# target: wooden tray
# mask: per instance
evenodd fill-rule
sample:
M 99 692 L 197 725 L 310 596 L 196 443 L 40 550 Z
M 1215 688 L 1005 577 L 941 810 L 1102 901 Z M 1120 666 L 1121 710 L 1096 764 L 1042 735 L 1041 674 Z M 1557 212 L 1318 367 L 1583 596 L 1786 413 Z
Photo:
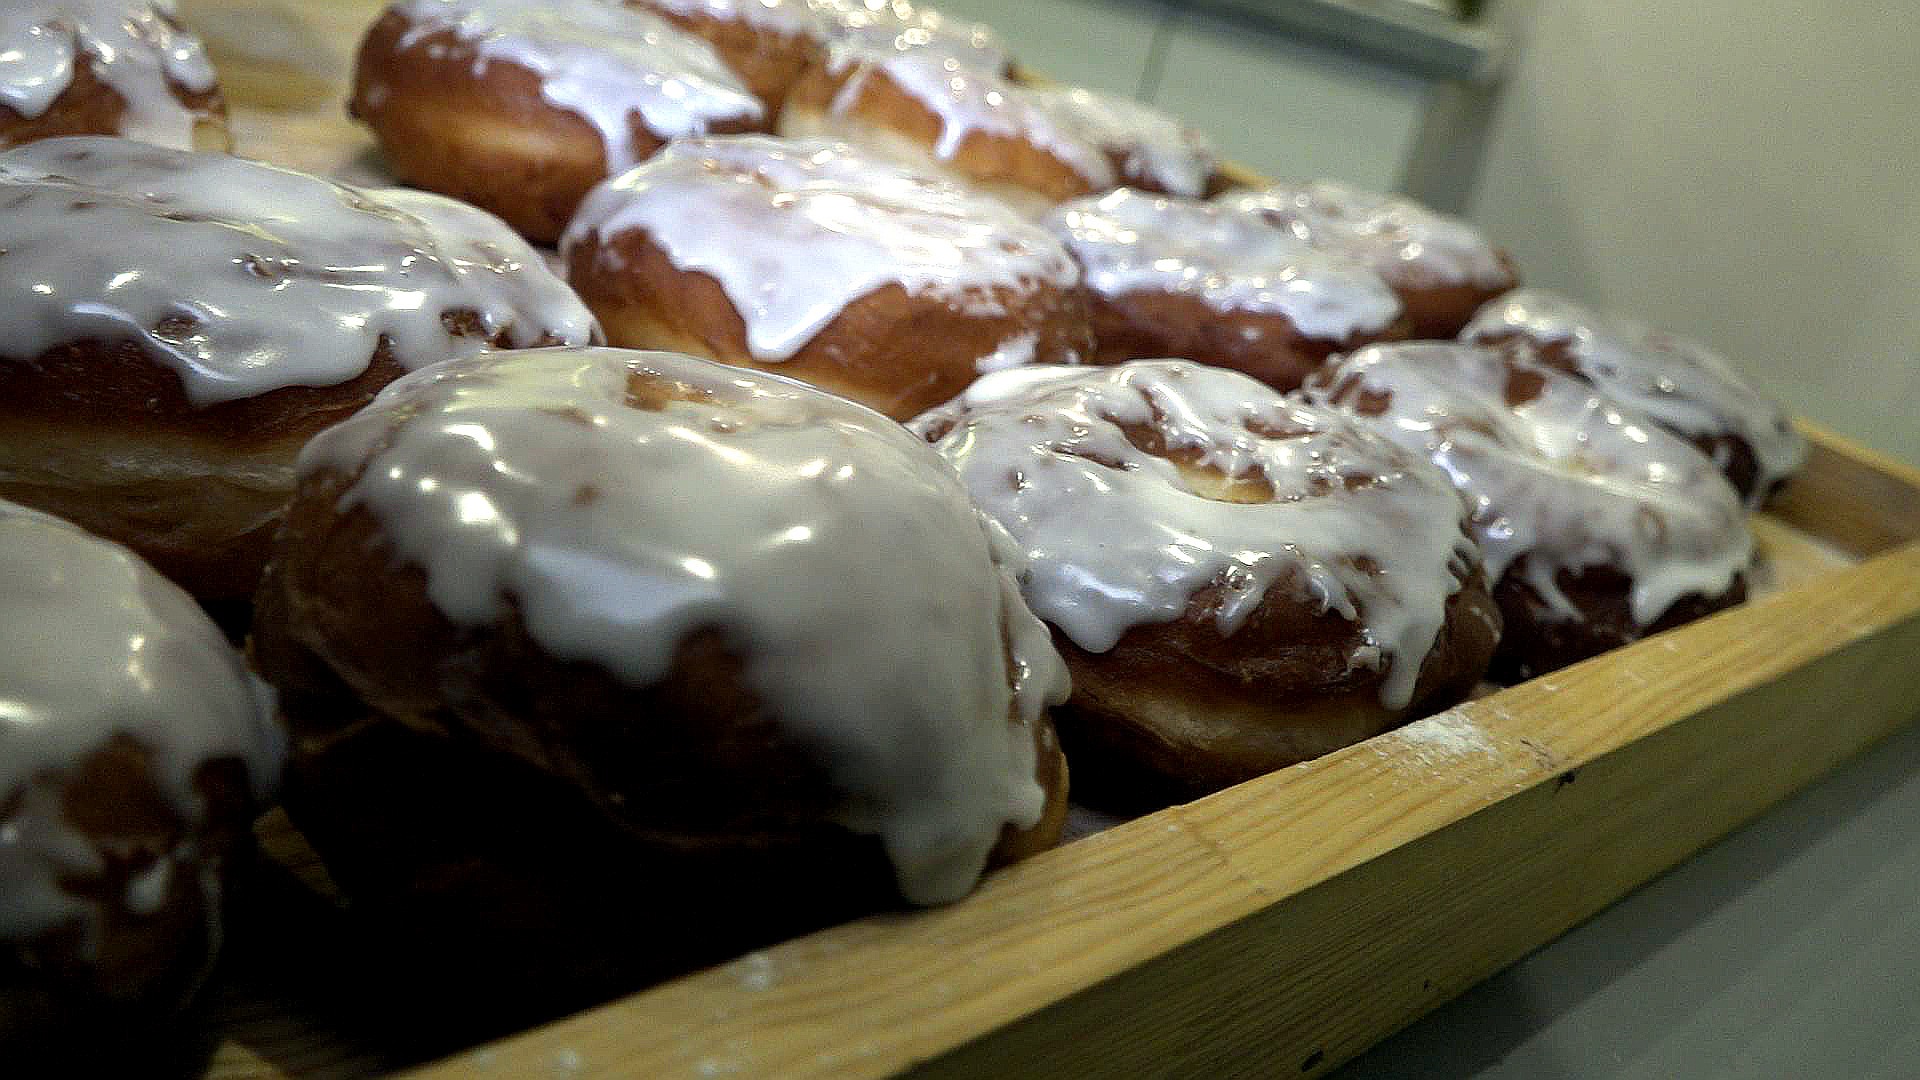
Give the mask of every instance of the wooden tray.
M 1326 1071 L 1572 926 L 1907 722 L 1920 706 L 1920 473 L 1809 425 L 1809 468 L 1756 524 L 1767 579 L 1754 602 L 1211 797 L 1108 828 L 994 875 L 968 900 L 939 910 L 881 915 L 807 936 L 417 1070 L 417 1076 L 839 1076 L 1315 1074 Z M 185 16 L 208 36 L 235 107 L 239 153 L 362 182 L 384 182 L 377 154 L 342 112 L 352 44 L 380 7 L 378 0 L 186 0 Z M 272 946 L 244 934 L 207 1011 L 218 1044 L 190 1067 L 213 1077 L 351 1076 L 385 1071 L 406 1059 L 333 1026 L 309 995 L 275 983 Z

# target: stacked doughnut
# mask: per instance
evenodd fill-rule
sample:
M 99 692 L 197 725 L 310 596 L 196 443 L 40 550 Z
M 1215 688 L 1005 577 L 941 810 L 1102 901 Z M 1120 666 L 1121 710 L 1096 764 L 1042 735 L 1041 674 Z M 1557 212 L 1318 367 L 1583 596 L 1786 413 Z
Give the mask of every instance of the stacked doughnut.
M 108 1024 L 141 1031 L 162 1029 L 204 979 L 219 947 L 224 889 L 253 817 L 277 782 L 285 743 L 272 718 L 271 696 L 246 670 L 239 656 L 191 599 L 126 550 L 40 513 L 0 501 L 0 850 L 0 1042 L 13 1068 L 33 1069 L 20 1055 L 44 1052 L 63 1069 L 75 1065 L 70 1035 Z
M 1317 376 L 1306 386 L 1306 400 L 1345 409 L 1378 432 L 1440 465 L 1473 504 L 1472 527 L 1506 625 L 1495 674 L 1511 680 L 1539 675 L 1743 600 L 1752 546 L 1740 497 L 1705 455 L 1632 409 L 1522 351 L 1437 342 L 1418 342 L 1363 348 Z
M 228 149 L 231 144 L 227 129 L 226 106 L 200 41 L 181 27 L 166 0 L 10 0 L 0 12 L 0 150 L 42 138 L 84 134 L 117 135 L 179 149 Z
M 1237 373 L 1173 360 L 1098 368 L 1030 367 L 986 375 L 955 401 L 911 424 L 953 464 L 982 508 L 1008 530 L 1027 556 L 1024 596 L 1053 632 L 1073 676 L 1073 693 L 1059 720 L 1082 793 L 1129 807 L 1190 797 L 1331 751 L 1461 700 L 1487 669 L 1500 628 L 1462 502 L 1440 470 L 1330 410 L 1298 404 Z
M 1598 391 L 1641 412 L 1663 428 L 1692 443 L 1713 459 L 1751 508 L 1760 507 L 1804 461 L 1807 447 L 1784 409 L 1745 382 L 1725 359 L 1708 347 L 1627 317 L 1601 314 L 1565 297 L 1544 290 L 1524 289 L 1485 306 L 1462 332 L 1462 341 L 1491 343 L 1526 343 L 1543 362 L 1587 382 Z
M 1054 237 L 987 198 L 827 140 L 737 136 L 675 141 L 650 162 L 594 189 L 561 242 L 569 279 L 619 346 L 676 350 L 797 377 L 854 398 L 903 421 L 958 394 L 981 371 L 1028 363 L 1077 362 L 1093 351 L 1088 316 L 1075 265 Z
M 360 911 L 381 913 L 413 947 L 445 945 L 433 967 L 485 986 L 628 985 L 634 971 L 679 970 L 761 941 L 896 902 L 939 903 L 964 895 L 987 866 L 1051 845 L 1063 824 L 1066 773 L 1045 710 L 1066 697 L 1066 676 L 1043 628 L 1019 601 L 1017 551 L 975 511 L 959 481 L 923 443 L 877 413 L 805 385 L 675 354 L 555 348 L 450 361 L 397 380 L 369 407 L 307 445 L 298 488 L 263 587 L 253 649 L 296 734 L 287 807 Z
M 415 192 L 368 192 L 218 154 L 192 154 L 113 138 L 73 137 L 36 142 L 0 155 L 0 242 L 8 270 L 0 279 L 0 495 L 59 515 L 134 549 L 205 602 L 244 609 L 292 486 L 292 462 L 307 437 L 367 404 L 380 387 L 411 367 L 483 347 L 588 342 L 596 332 L 591 317 L 527 246 L 495 219 L 457 202 Z

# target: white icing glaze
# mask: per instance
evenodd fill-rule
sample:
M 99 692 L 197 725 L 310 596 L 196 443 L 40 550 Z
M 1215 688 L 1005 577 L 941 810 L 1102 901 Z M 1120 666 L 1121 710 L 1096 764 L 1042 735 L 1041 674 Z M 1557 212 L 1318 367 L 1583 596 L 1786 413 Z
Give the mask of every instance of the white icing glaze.
M 71 768 L 121 734 L 149 751 L 154 782 L 190 827 L 202 824 L 206 808 L 193 782 L 200 766 L 226 757 L 245 764 L 255 797 L 265 800 L 278 781 L 285 740 L 273 717 L 272 694 L 248 673 L 238 654 L 193 601 L 128 551 L 49 516 L 0 501 L 0 807 L 37 777 Z M 102 869 L 91 843 L 65 820 L 54 787 L 36 784 L 0 824 L 0 940 L 23 940 L 87 916 L 93 905 L 63 890 L 59 879 L 97 873 Z M 172 869 L 165 858 L 132 883 L 131 906 L 149 905 Z
M 1563 296 L 1539 289 L 1522 289 L 1484 305 L 1461 334 L 1465 342 L 1519 333 L 1543 345 L 1562 341 L 1581 374 L 1604 393 L 1644 413 L 1666 428 L 1688 437 L 1734 434 L 1752 446 L 1760 478 L 1751 500 L 1758 506 L 1774 483 L 1798 471 L 1806 456 L 1806 444 L 1783 409 L 1746 383 L 1720 354 L 1700 343 L 1678 337 L 1623 316 L 1603 316 Z
M 563 253 L 591 240 L 642 229 L 679 269 L 712 275 L 745 321 L 748 346 L 757 359 L 771 363 L 791 358 L 851 302 L 889 284 L 974 312 L 1001 314 L 995 288 L 1028 292 L 1042 284 L 1072 289 L 1079 273 L 1064 249 L 1046 232 L 995 202 L 951 183 L 905 169 L 830 140 L 723 136 L 675 142 L 651 161 L 597 187 L 588 195 L 561 242 Z
M 216 154 L 190 154 L 99 136 L 35 142 L 0 156 L 0 354 L 29 358 L 57 345 L 87 338 L 135 340 L 178 373 L 189 400 L 199 406 L 249 397 L 282 387 L 335 385 L 363 373 L 384 336 L 403 366 L 413 367 L 479 348 L 483 341 L 455 336 L 441 320 L 444 312 L 473 311 L 491 335 L 504 332 L 515 346 L 553 340 L 584 344 L 597 333 L 590 313 L 527 245 L 494 217 L 450 199 L 409 191 L 361 192 L 314 177 Z M 179 317 L 198 321 L 188 330 L 161 325 Z
M 1561 615 L 1572 619 L 1578 612 L 1555 583 L 1557 572 L 1612 564 L 1631 577 L 1630 616 L 1639 627 L 1650 626 L 1678 600 L 1689 595 L 1715 597 L 1725 592 L 1750 562 L 1752 541 L 1737 494 L 1699 450 L 1570 376 L 1501 352 L 1440 341 L 1365 347 L 1305 387 L 1306 399 L 1326 403 L 1332 396 L 1351 409 L 1361 394 L 1390 394 L 1384 414 L 1361 418 L 1382 434 L 1435 460 L 1474 504 L 1474 532 L 1482 548 L 1490 580 L 1498 580 L 1523 555 L 1527 556 L 1526 581 Z M 1542 379 L 1541 395 L 1516 407 L 1507 405 L 1508 379 L 1514 370 Z
M 1086 136 L 1065 112 L 1050 107 L 1045 99 L 993 72 L 966 67 L 953 59 L 928 50 L 897 53 L 849 47 L 836 53 L 835 70 L 853 69 L 827 110 L 829 118 L 843 117 L 861 97 L 868 80 L 879 74 L 932 112 L 942 126 L 931 153 L 939 161 L 950 161 L 973 133 L 1028 141 L 1053 156 L 1097 190 L 1108 190 L 1120 181 L 1102 146 Z
M 121 96 L 125 103 L 120 135 L 180 149 L 191 148 L 197 114 L 175 97 L 175 88 L 200 94 L 214 89 L 215 74 L 197 37 L 175 28 L 169 20 L 172 6 L 137 0 L 7 0 L 0 14 L 0 103 L 27 118 L 42 116 L 72 84 L 77 64 L 85 62 L 95 77 Z
M 1421 667 L 1445 619 L 1446 605 L 1478 558 L 1463 530 L 1466 508 L 1443 476 L 1421 459 L 1367 433 L 1335 412 L 1303 406 L 1238 373 L 1177 361 L 1140 361 L 1104 368 L 1034 366 L 984 376 L 958 399 L 911 422 L 956 467 L 979 505 L 1010 532 L 1029 558 L 1023 591 L 1035 612 L 1088 652 L 1107 652 L 1131 628 L 1179 619 L 1197 592 L 1213 584 L 1228 587 L 1215 624 L 1224 637 L 1233 634 L 1274 587 L 1299 589 L 1299 598 L 1360 626 L 1364 643 L 1350 660 L 1355 668 L 1386 668 L 1380 699 L 1391 709 L 1408 705 Z M 1200 464 L 1234 478 L 1264 477 L 1274 492 L 1269 503 L 1224 502 L 1199 493 L 1175 462 L 1135 446 L 1122 425 L 1155 431 L 1175 453 L 1196 453 Z M 1374 478 L 1344 491 L 1346 477 Z
M 1038 342 L 1038 331 L 1015 335 L 1003 342 L 992 352 L 977 359 L 975 363 L 976 372 L 983 374 L 1031 364 L 1035 361 Z
M 828 37 L 829 23 L 803 0 L 636 0 L 639 6 L 684 17 L 704 17 L 726 22 L 740 23 L 757 29 L 788 37 L 798 37 L 813 41 L 823 41 Z
M 899 0 L 805 0 L 809 8 L 823 21 L 825 35 L 840 63 L 858 52 L 930 52 L 965 68 L 996 73 L 1004 71 L 1010 63 L 1006 48 L 996 33 L 984 24 L 950 18 L 932 9 Z
M 525 0 L 405 0 L 394 7 L 412 24 L 396 46 L 402 52 L 437 33 L 450 31 L 475 52 L 474 74 L 482 78 L 490 61 L 514 63 L 540 76 L 543 99 L 590 122 L 601 136 L 609 172 L 627 169 L 639 159 L 631 120 L 636 115 L 647 130 L 662 140 L 704 133 L 720 122 L 759 122 L 766 111 L 705 41 L 679 29 L 662 18 L 612 0 L 544 0 L 536 5 Z
M 954 477 L 922 443 L 878 414 L 800 384 L 666 353 L 540 349 L 441 364 L 396 381 L 367 409 L 308 444 L 301 469 L 363 470 L 344 501 L 373 511 L 402 558 L 426 568 L 430 599 L 455 623 L 476 627 L 500 618 L 511 595 L 534 638 L 556 656 L 596 663 L 636 686 L 663 678 L 678 644 L 700 627 L 715 627 L 742 653 L 746 680 L 775 716 L 817 747 L 846 797 L 839 823 L 883 840 L 905 897 L 921 903 L 953 900 L 973 885 L 1003 824 L 1033 825 L 1045 802 L 1035 778 L 1034 722 L 1066 695 L 1066 674 L 1045 630 L 1020 603 L 1004 553 Z M 631 373 L 653 372 L 711 396 L 649 412 L 625 403 Z
M 1420 287 L 1469 283 L 1495 288 L 1512 280 L 1510 271 L 1502 264 L 1496 248 L 1474 226 L 1403 197 L 1381 194 L 1325 180 L 1303 185 L 1276 185 L 1256 191 L 1224 193 L 1219 201 L 1237 211 L 1256 214 L 1287 229 L 1319 249 L 1362 260 L 1390 280 Z
M 1129 99 L 1096 93 L 1079 87 L 1028 90 L 1046 109 L 1062 120 L 1063 125 L 1100 149 L 1119 164 L 1120 180 L 1131 184 L 1151 184 L 1172 194 L 1197 198 L 1205 194 L 1217 162 L 1210 144 L 1199 132 L 1170 115 Z
M 1169 115 L 1133 101 L 1078 88 L 1032 88 L 1011 81 L 996 70 L 971 67 L 936 50 L 894 51 L 845 44 L 834 51 L 833 71 L 852 70 L 827 110 L 829 118 L 842 117 L 855 106 L 870 79 L 881 75 L 934 114 L 941 126 L 931 153 L 939 161 L 950 161 L 973 133 L 1026 141 L 1057 159 L 1097 191 L 1109 190 L 1124 182 L 1149 183 L 1189 197 L 1204 195 L 1215 166 L 1214 156 L 1204 137 Z
M 1359 262 L 1318 251 L 1284 230 L 1208 203 L 1123 189 L 1066 203 L 1044 220 L 1082 265 L 1088 287 L 1111 298 L 1138 291 L 1160 291 L 1192 296 L 1219 310 L 1283 315 L 1305 336 L 1338 342 L 1384 329 L 1401 315 L 1401 303 L 1382 278 Z

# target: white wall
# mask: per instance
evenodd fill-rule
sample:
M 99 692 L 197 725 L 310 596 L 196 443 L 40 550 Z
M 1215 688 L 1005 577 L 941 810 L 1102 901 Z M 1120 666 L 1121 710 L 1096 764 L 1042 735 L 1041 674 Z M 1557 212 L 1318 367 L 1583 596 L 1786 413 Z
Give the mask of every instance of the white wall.
M 1407 175 L 1407 190 L 1476 219 L 1511 247 L 1528 278 L 1705 338 L 1722 346 L 1767 386 L 1806 414 L 1913 461 L 1920 456 L 1920 223 L 1920 5 L 1851 0 L 1687 0 L 1530 0 L 1507 5 L 1520 49 L 1506 84 L 1492 96 L 1456 91 L 1432 111 Z
M 1224 155 L 1265 175 L 1286 179 L 1334 177 L 1365 186 L 1386 189 L 1395 188 L 1428 106 L 1430 84 L 1424 79 L 1378 63 L 1228 21 L 1187 14 L 1173 24 L 1160 83 L 1151 101 L 1195 124 L 1211 136 Z

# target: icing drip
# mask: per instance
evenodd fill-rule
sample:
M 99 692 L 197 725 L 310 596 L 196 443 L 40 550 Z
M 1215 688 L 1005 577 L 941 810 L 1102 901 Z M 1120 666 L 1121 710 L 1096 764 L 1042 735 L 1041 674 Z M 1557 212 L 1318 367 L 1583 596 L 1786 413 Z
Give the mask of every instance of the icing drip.
M 828 23 L 803 0 L 638 0 L 645 7 L 685 17 L 704 17 L 727 22 L 736 22 L 779 35 L 819 41 L 827 37 Z
M 1089 652 L 1107 652 L 1129 628 L 1179 619 L 1204 587 L 1225 586 L 1215 622 L 1223 637 L 1234 633 L 1274 587 L 1298 590 L 1300 598 L 1360 626 L 1363 642 L 1350 663 L 1387 671 L 1380 698 L 1389 708 L 1404 708 L 1445 618 L 1446 604 L 1478 559 L 1463 529 L 1466 509 L 1443 474 L 1333 412 L 1300 405 L 1240 374 L 1179 361 L 1141 361 L 1105 368 L 1035 366 L 983 376 L 960 398 L 912 422 L 958 470 L 979 505 L 1010 532 L 1029 557 L 1023 592 L 1036 613 Z M 1260 488 L 1265 501 L 1224 501 L 1203 492 L 1194 469 L 1140 447 L 1128 430 L 1152 432 L 1175 457 Z
M 1407 198 L 1372 192 L 1328 181 L 1317 181 L 1304 186 L 1276 185 L 1258 191 L 1227 193 L 1218 200 L 1238 212 L 1256 214 L 1288 230 L 1318 249 L 1362 260 L 1388 279 L 1418 287 L 1467 283 L 1496 287 L 1510 282 L 1512 276 L 1491 243 L 1475 227 L 1460 219 L 1439 213 Z
M 984 24 L 953 19 L 929 8 L 916 6 L 902 0 L 806 0 L 808 7 L 820 18 L 838 66 L 859 53 L 926 52 L 954 62 L 958 67 L 992 73 L 1004 72 L 1010 61 L 1005 47 L 995 32 Z
M 829 116 L 844 115 L 858 101 L 868 79 L 878 72 L 937 116 L 941 127 L 932 152 L 939 160 L 951 160 L 973 132 L 1031 142 L 1080 176 L 1092 189 L 1105 191 L 1127 181 L 1154 183 L 1180 195 L 1199 196 L 1205 193 L 1216 162 L 1204 137 L 1172 117 L 1136 102 L 1077 88 L 1030 88 L 1012 81 L 993 69 L 975 68 L 933 49 L 900 52 L 852 45 L 836 48 L 831 62 L 834 72 L 855 68 L 829 106 Z
M 1160 291 L 1193 296 L 1220 310 L 1282 314 L 1305 336 L 1338 342 L 1384 329 L 1402 314 L 1400 302 L 1379 276 L 1358 262 L 1314 250 L 1296 237 L 1255 218 L 1235 214 L 1212 204 L 1121 189 L 1101 197 L 1080 199 L 1062 205 L 1044 221 L 1082 265 L 1089 288 L 1111 298 L 1137 291 Z
M 1038 332 L 1027 332 L 1008 339 L 992 352 L 977 359 L 975 363 L 976 372 L 983 374 L 1031 364 L 1035 361 L 1038 342 Z
M 889 284 L 968 310 L 1000 314 L 994 289 L 1028 291 L 1042 283 L 1070 289 L 1079 281 L 1073 261 L 1052 237 L 1003 206 L 951 183 L 916 173 L 827 140 L 735 135 L 672 143 L 652 160 L 590 192 L 562 241 L 563 253 L 582 243 L 643 229 L 678 269 L 712 275 L 745 321 L 749 348 L 759 361 L 788 360 L 853 301 Z
M 1148 183 L 1178 196 L 1199 197 L 1205 194 L 1217 162 L 1211 147 L 1203 135 L 1169 115 L 1129 99 L 1097 94 L 1082 88 L 1033 89 L 1028 91 L 1070 131 L 1074 131 L 1119 163 L 1120 180 L 1136 184 Z
M 1046 99 L 992 72 L 968 68 L 951 58 L 926 51 L 887 53 L 866 49 L 847 49 L 836 52 L 835 70 L 857 65 L 828 107 L 829 116 L 842 116 L 858 101 L 867 80 L 879 73 L 931 111 L 942 125 L 932 154 L 942 162 L 953 158 L 972 133 L 1029 141 L 1046 151 L 1097 190 L 1113 189 L 1120 181 L 1102 146 L 1086 136 L 1066 112 L 1050 107 Z
M 475 312 L 488 335 L 503 334 L 515 345 L 589 341 L 597 331 L 585 307 L 502 222 L 462 203 L 413 191 L 362 192 L 321 179 L 217 154 L 190 154 L 110 138 L 82 137 L 39 141 L 0 156 L 0 343 L 0 355 L 27 357 L 85 338 L 132 339 L 179 374 L 188 399 L 198 406 L 245 398 L 288 386 L 327 386 L 363 373 L 384 337 L 403 366 L 417 366 L 482 347 L 480 338 L 456 336 L 442 320 L 447 313 Z
M 29 119 L 44 114 L 72 84 L 77 63 L 85 62 L 95 77 L 119 95 L 125 103 L 120 133 L 131 138 L 181 149 L 192 148 L 194 124 L 200 115 L 177 100 L 174 88 L 199 94 L 213 90 L 216 77 L 199 40 L 171 22 L 171 5 L 133 0 L 8 0 L 0 15 L 0 104 Z
M 1448 343 L 1424 342 L 1365 347 L 1306 387 L 1307 399 L 1353 407 L 1385 401 L 1384 413 L 1362 419 L 1383 435 L 1433 458 L 1475 505 L 1473 527 L 1491 580 L 1497 580 L 1523 555 L 1528 556 L 1526 580 L 1561 616 L 1579 615 L 1554 581 L 1558 571 L 1613 564 L 1632 579 L 1629 610 L 1636 625 L 1647 627 L 1687 595 L 1718 596 L 1730 588 L 1751 559 L 1752 543 L 1737 494 L 1701 452 L 1571 376 L 1501 352 Z M 1509 381 L 1517 377 L 1540 382 L 1539 395 L 1516 406 L 1508 405 Z
M 201 824 L 206 810 L 193 781 L 200 766 L 228 757 L 245 763 L 255 797 L 265 800 L 278 781 L 285 739 L 274 721 L 272 694 L 248 673 L 235 650 L 192 600 L 129 552 L 55 518 L 0 501 L 0 807 L 21 796 L 0 822 L 0 940 L 24 940 L 88 915 L 94 904 L 63 889 L 61 881 L 102 871 L 93 844 L 67 822 L 59 800 L 46 785 L 27 786 L 36 777 L 72 767 L 119 735 L 136 740 L 151 756 L 153 779 L 187 824 Z M 163 859 L 151 871 L 163 885 L 170 863 Z M 129 896 L 137 909 L 145 895 Z
M 800 384 L 665 353 L 543 348 L 439 365 L 396 381 L 367 409 L 308 444 L 300 468 L 359 473 L 345 500 L 373 511 L 402 558 L 426 569 L 432 602 L 456 624 L 479 627 L 500 618 L 511 595 L 534 638 L 557 657 L 594 662 L 638 687 L 666 676 L 676 646 L 695 630 L 716 626 L 742 653 L 747 681 L 773 714 L 819 748 L 846 797 L 837 819 L 849 830 L 882 838 L 905 897 L 922 904 L 956 899 L 975 882 L 1003 824 L 1034 825 L 1042 811 L 1032 724 L 1067 692 L 1065 671 L 1044 629 L 1013 595 L 1014 562 L 995 563 L 997 546 L 957 480 L 922 443 L 878 414 Z M 628 403 L 630 378 L 648 373 L 690 387 L 696 400 L 669 400 L 657 411 Z
M 450 31 L 475 51 L 474 75 L 483 79 L 487 65 L 497 60 L 522 66 L 539 76 L 544 100 L 591 123 L 602 137 L 609 172 L 628 168 L 638 160 L 631 118 L 635 116 L 660 140 L 704 133 L 720 122 L 761 122 L 766 111 L 704 40 L 684 32 L 658 16 L 625 6 L 616 0 L 553 0 L 534 5 L 521 0 L 404 0 L 395 7 L 412 25 L 396 46 L 401 53 L 433 34 Z
M 1688 437 L 1734 434 L 1751 445 L 1760 474 L 1752 500 L 1758 506 L 1775 483 L 1797 471 L 1806 458 L 1806 444 L 1783 409 L 1746 383 L 1725 358 L 1707 346 L 1662 332 L 1638 321 L 1618 316 L 1602 316 L 1571 300 L 1544 290 L 1523 288 L 1482 307 L 1462 333 L 1462 341 L 1476 341 L 1507 334 L 1521 334 L 1543 345 L 1562 341 L 1581 375 L 1604 393 L 1644 413 L 1668 429 Z

